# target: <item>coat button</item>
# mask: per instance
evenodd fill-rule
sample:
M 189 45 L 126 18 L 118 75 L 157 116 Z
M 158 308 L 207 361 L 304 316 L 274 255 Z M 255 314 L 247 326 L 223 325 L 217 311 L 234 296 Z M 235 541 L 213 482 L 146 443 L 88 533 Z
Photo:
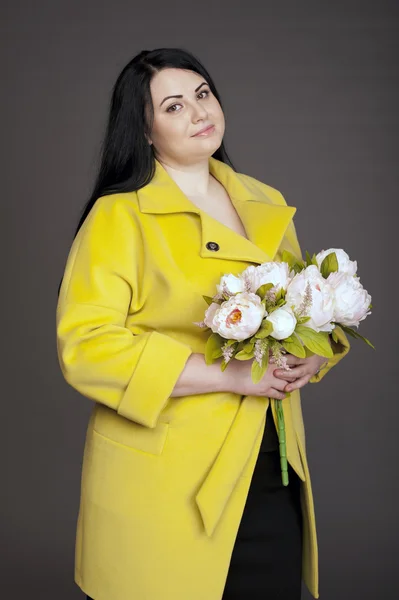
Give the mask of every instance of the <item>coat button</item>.
M 206 248 L 213 251 L 218 251 L 220 247 L 218 246 L 220 245 L 215 242 L 213 242 L 211 241 L 206 243 Z

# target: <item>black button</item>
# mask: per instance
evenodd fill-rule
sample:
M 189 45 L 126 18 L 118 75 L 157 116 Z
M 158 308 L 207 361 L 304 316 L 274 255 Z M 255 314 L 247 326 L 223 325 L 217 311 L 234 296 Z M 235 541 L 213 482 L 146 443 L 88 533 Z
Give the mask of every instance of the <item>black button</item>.
M 215 243 L 217 242 L 207 242 L 206 246 L 208 250 L 216 251 L 220 249 L 219 244 Z

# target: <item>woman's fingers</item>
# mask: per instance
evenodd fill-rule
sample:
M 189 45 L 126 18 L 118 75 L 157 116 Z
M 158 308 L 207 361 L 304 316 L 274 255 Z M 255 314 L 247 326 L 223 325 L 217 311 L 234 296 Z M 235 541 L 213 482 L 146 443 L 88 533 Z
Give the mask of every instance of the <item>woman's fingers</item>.
M 280 392 L 284 392 L 287 384 L 287 381 L 281 378 L 274 378 L 271 382 L 271 384 L 272 388 Z
M 285 371 L 284 369 L 276 369 L 273 371 L 273 375 L 278 378 L 283 379 L 289 381 L 296 379 L 305 375 L 305 369 L 306 368 L 301 365 L 290 369 L 289 371 Z
M 286 363 L 290 366 L 298 365 L 306 363 L 306 359 L 300 358 L 288 353 L 284 355 L 286 360 Z M 275 359 L 271 356 L 270 355 L 269 360 L 270 364 L 275 364 Z
M 270 397 L 280 400 L 284 399 L 286 396 L 286 392 L 273 388 L 271 388 L 270 391 Z
M 286 392 L 290 392 L 296 389 L 298 389 L 302 387 L 308 383 L 310 378 L 310 375 L 306 375 L 304 376 L 299 378 L 294 382 L 289 382 L 285 387 L 284 391 Z
M 295 374 L 275 374 L 275 377 L 280 380 L 287 382 L 291 382 L 296 380 L 299 377 L 304 375 L 304 373 L 299 373 Z

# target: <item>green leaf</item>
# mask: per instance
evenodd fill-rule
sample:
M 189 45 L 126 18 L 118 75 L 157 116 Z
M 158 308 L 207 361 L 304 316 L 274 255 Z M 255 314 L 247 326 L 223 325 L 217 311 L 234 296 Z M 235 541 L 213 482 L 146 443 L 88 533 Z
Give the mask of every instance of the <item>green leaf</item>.
M 244 344 L 243 349 L 244 351 L 248 353 L 252 351 L 254 347 L 256 341 L 255 337 L 248 342 Z
M 252 352 L 246 352 L 245 350 L 241 350 L 237 352 L 234 357 L 235 359 L 245 361 L 243 360 L 247 360 L 252 359 L 254 354 L 252 350 Z
M 209 305 L 210 305 L 214 302 L 213 298 L 209 296 L 204 295 L 202 296 L 207 303 Z
M 375 349 L 374 345 L 366 338 L 364 337 L 355 330 L 350 327 L 340 324 L 340 326 L 344 332 L 348 333 L 350 335 L 355 338 L 361 339 L 371 347 Z
M 344 325 L 340 323 L 339 325 L 342 329 L 348 333 L 353 335 L 353 337 L 356 337 L 355 331 L 351 327 Z
M 300 358 L 304 358 L 306 353 L 304 347 L 297 336 L 293 334 L 284 340 L 280 340 L 281 345 L 283 346 L 285 350 L 291 354 Z
M 306 249 L 306 265 L 309 266 L 312 264 L 312 259 L 308 251 Z
M 273 284 L 271 283 L 266 283 L 268 284 L 263 284 L 256 290 L 256 294 L 263 300 L 268 290 L 270 290 L 273 286 Z
M 307 357 L 315 355 L 316 353 L 311 351 L 308 347 L 304 346 L 305 352 L 305 357 Z
M 320 271 L 323 277 L 327 278 L 330 273 L 338 271 L 338 262 L 337 257 L 335 252 L 332 252 L 326 256 L 323 260 L 320 267 Z
M 266 331 L 268 330 L 260 329 L 255 335 L 254 337 L 257 339 L 264 339 L 268 337 L 269 335 L 270 334 Z
M 268 320 L 267 316 L 262 320 L 261 324 L 260 329 L 265 330 L 267 330 L 270 334 L 273 330 L 273 326 L 272 322 Z
M 297 323 L 300 324 L 302 324 L 310 320 L 311 317 L 309 316 L 303 316 L 305 317 L 300 317 L 297 319 Z
M 205 361 L 207 365 L 212 364 L 216 358 L 222 356 L 222 352 L 221 348 L 225 341 L 226 340 L 216 333 L 212 333 L 209 337 L 206 344 L 205 349 Z
M 357 332 L 353 331 L 355 330 L 351 328 L 342 324 L 340 324 L 341 329 L 347 333 L 354 338 L 356 338 L 358 337 Z
M 371 347 L 374 349 L 375 349 L 375 346 L 365 337 L 359 334 L 358 333 L 358 337 L 361 339 Z
M 339 339 L 336 333 L 333 329 L 331 333 L 332 339 L 333 337 L 334 342 L 339 343 Z
M 262 322 L 260 327 L 258 331 L 254 336 L 256 339 L 263 339 L 268 336 L 273 332 L 273 326 L 271 322 L 266 319 L 265 318 Z
M 295 256 L 287 250 L 283 250 L 282 257 L 282 262 L 287 262 L 291 268 L 294 264 L 295 264 L 297 260 Z
M 297 259 L 293 254 L 286 250 L 283 250 L 282 255 L 282 262 L 287 262 L 290 268 L 290 269 L 294 269 L 296 273 L 297 272 L 301 271 L 305 266 L 305 262 L 301 259 Z
M 266 350 L 263 357 L 260 366 L 256 360 L 253 360 L 251 368 L 251 375 L 253 383 L 257 383 L 261 380 L 265 373 L 267 369 L 269 361 L 269 354 Z
M 310 349 L 314 353 L 324 357 L 329 358 L 333 356 L 333 352 L 328 339 L 328 332 L 317 332 L 308 327 L 301 325 L 297 325 L 295 329 L 295 333 L 299 336 L 304 345 Z
M 293 266 L 293 269 L 296 274 L 302 271 L 305 267 L 305 265 L 301 265 L 297 263 Z

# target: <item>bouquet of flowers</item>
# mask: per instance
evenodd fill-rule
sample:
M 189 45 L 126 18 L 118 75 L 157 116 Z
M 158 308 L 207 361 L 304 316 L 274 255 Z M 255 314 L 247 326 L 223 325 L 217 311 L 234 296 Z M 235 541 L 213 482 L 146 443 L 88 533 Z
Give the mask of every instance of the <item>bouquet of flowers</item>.
M 357 261 L 352 261 L 343 249 L 329 248 L 311 256 L 306 250 L 306 261 L 299 260 L 286 250 L 282 254 L 281 262 L 266 262 L 257 266 L 249 266 L 237 276 L 231 274 L 223 275 L 214 296 L 202 296 L 208 305 L 204 320 L 194 324 L 212 331 L 206 343 L 205 360 L 209 365 L 222 356 L 221 367 L 223 372 L 232 358 L 239 360 L 252 360 L 251 374 L 253 383 L 259 382 L 267 370 L 270 354 L 278 367 L 290 371 L 285 354 L 289 353 L 300 358 L 316 354 L 328 359 L 333 356 L 329 336 L 338 341 L 334 328 L 338 325 L 350 336 L 361 339 L 373 348 L 373 344 L 353 329 L 371 313 L 371 297 L 363 287 L 357 274 Z M 278 432 L 283 485 L 288 485 L 288 475 L 284 419 L 281 403 L 274 399 L 278 423 Z

